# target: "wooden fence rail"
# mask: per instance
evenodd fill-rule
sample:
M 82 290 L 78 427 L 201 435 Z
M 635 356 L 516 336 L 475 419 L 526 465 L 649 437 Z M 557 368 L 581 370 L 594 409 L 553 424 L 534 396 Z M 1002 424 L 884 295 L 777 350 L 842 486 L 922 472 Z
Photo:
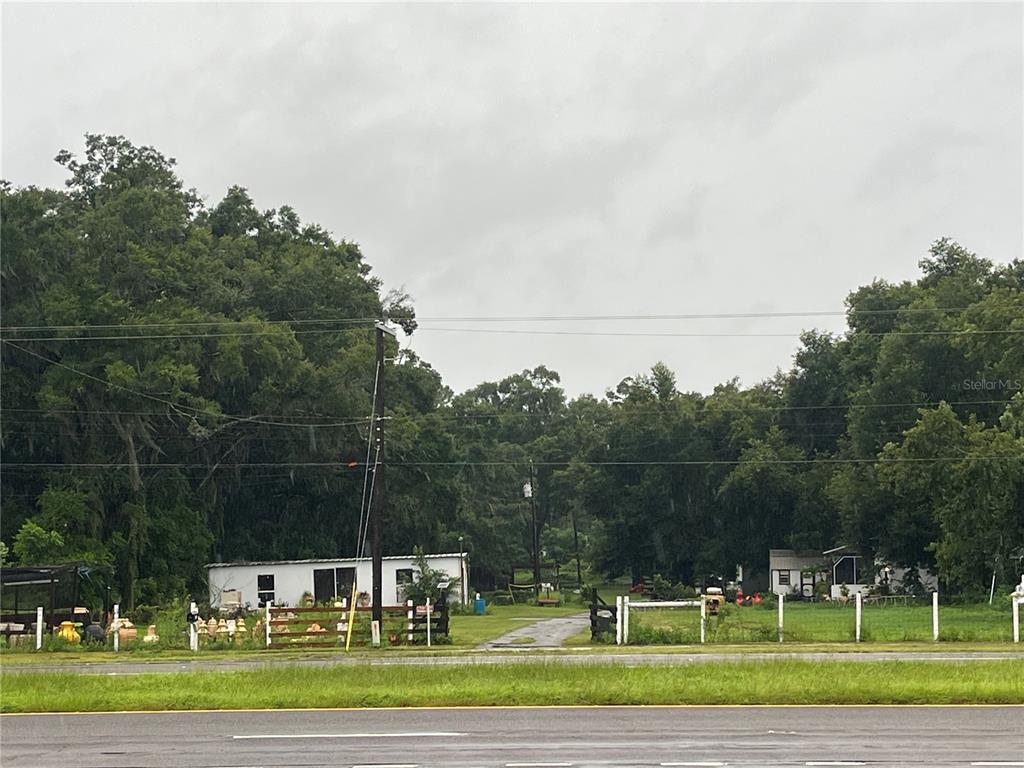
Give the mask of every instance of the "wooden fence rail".
M 371 645 L 373 641 L 372 624 L 367 615 L 373 609 L 369 606 L 348 607 L 347 600 L 341 600 L 340 605 L 290 608 L 267 605 L 265 612 L 265 647 L 344 647 L 348 641 L 351 620 L 351 644 L 361 646 Z M 411 600 L 402 605 L 382 606 L 383 625 L 379 628 L 381 644 L 414 644 L 426 639 L 428 617 L 424 606 L 415 606 Z M 430 635 L 439 639 L 449 633 L 449 612 L 447 604 L 431 606 Z

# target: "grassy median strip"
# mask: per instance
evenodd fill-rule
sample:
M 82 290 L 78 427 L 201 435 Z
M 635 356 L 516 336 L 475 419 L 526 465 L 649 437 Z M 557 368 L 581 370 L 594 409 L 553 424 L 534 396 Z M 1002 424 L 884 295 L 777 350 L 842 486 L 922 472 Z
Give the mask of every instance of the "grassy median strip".
M 666 654 L 692 655 L 697 654 L 763 655 L 873 653 L 923 653 L 936 655 L 977 652 L 1018 655 L 1024 661 L 1024 649 L 1020 644 L 981 642 L 936 643 L 932 642 L 793 643 L 787 642 L 628 646 L 592 645 L 589 628 L 568 639 L 562 649 L 529 649 L 530 654 L 586 655 L 596 657 L 626 653 L 631 655 Z M 117 653 L 107 650 L 91 650 L 48 652 L 0 652 L 0 668 L 9 670 L 64 666 L 71 668 L 78 664 L 188 662 L 263 662 L 271 664 L 317 659 L 330 662 L 343 653 L 341 649 L 303 649 L 298 646 L 272 650 L 235 648 L 215 649 L 203 648 L 198 654 L 178 649 L 156 649 L 140 646 Z M 370 660 L 379 658 L 490 655 L 494 652 L 476 651 L 471 647 L 456 644 L 427 647 L 420 645 L 414 647 L 402 646 L 373 649 L 361 647 L 343 655 L 347 658 Z M 523 628 L 528 619 L 524 619 L 517 625 L 512 625 L 511 629 Z
M 0 675 L 0 708 L 5 712 L 30 712 L 263 708 L 509 705 L 766 704 L 1024 704 L 1024 660 L 957 662 L 814 662 L 783 660 L 750 662 L 701 663 L 667 667 L 628 667 L 604 663 L 582 666 L 534 664 L 392 667 L 353 666 L 344 668 L 316 669 L 283 666 L 231 672 L 198 672 L 167 675 L 100 676 L 53 673 Z

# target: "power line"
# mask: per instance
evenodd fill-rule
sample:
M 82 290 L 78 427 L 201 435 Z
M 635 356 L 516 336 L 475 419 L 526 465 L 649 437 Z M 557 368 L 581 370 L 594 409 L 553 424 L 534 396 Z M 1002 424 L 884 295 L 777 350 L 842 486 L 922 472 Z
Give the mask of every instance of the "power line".
M 504 335 L 559 336 L 654 338 L 790 338 L 801 335 L 804 331 L 785 333 L 761 333 L 757 332 L 739 333 L 644 332 L 586 331 L 570 331 L 518 329 L 459 328 L 426 327 L 418 330 L 422 332 L 437 332 Z M 1024 334 L 1024 328 L 991 330 L 981 329 L 970 329 L 947 331 L 922 331 L 856 332 L 861 336 L 893 336 L 900 337 L 1017 334 Z
M 47 418 L 50 414 L 44 411 L 36 411 L 29 413 L 19 412 L 15 415 L 9 415 L 6 409 L 0 409 L 3 421 L 6 423 L 61 427 L 66 422 L 57 422 L 51 421 Z M 299 429 L 313 429 L 324 428 L 329 425 L 296 422 L 285 425 L 275 423 L 274 426 L 287 426 Z M 352 421 L 332 423 L 329 427 L 357 427 L 366 425 L 370 419 L 360 419 Z M 171 418 L 176 415 L 188 418 L 193 418 L 191 414 L 154 413 L 139 414 L 141 415 Z M 88 415 L 98 413 L 107 413 L 113 415 L 132 415 L 132 411 L 120 413 L 115 411 L 99 412 L 85 410 L 77 413 L 81 415 Z M 100 434 L 90 428 L 95 422 L 89 422 L 81 430 L 96 434 Z M 245 422 L 259 425 L 263 424 L 258 417 L 253 417 Z M 178 432 L 149 432 L 153 434 L 178 434 Z M 69 411 L 64 415 L 75 415 L 77 412 Z M 262 435 L 261 439 L 270 439 Z
M 1024 455 L 982 456 L 965 456 L 946 457 L 856 458 L 824 457 L 800 459 L 672 460 L 602 461 L 565 460 L 561 461 L 534 461 L 535 466 L 561 467 L 573 465 L 601 467 L 690 466 L 792 465 L 922 463 L 943 463 L 967 461 L 1024 461 Z M 233 464 L 221 464 L 220 469 L 289 467 L 339 469 L 353 469 L 365 466 L 363 462 L 354 463 L 328 462 L 244 462 Z M 389 463 L 389 467 L 526 467 L 527 461 L 400 461 Z M 129 468 L 128 462 L 114 463 L 66 463 L 58 462 L 46 463 L 4 462 L 0 467 L 7 468 L 59 468 L 94 469 Z M 137 463 L 138 468 L 155 469 L 210 469 L 208 464 L 158 463 Z
M 757 312 L 648 314 L 523 315 L 485 316 L 438 316 L 392 315 L 387 318 L 392 321 L 414 320 L 418 323 L 430 322 L 522 322 L 656 321 L 671 320 L 786 318 L 862 315 L 883 315 L 926 313 L 964 312 L 970 307 L 900 307 L 888 309 L 863 309 Z M 380 322 L 381 317 L 336 317 L 331 318 L 263 319 L 225 319 L 202 321 L 154 321 L 137 323 L 0 326 L 0 332 L 19 331 L 42 331 L 172 327 L 207 327 L 233 324 L 242 325 L 356 324 Z
M 201 321 L 158 321 L 139 323 L 95 324 L 47 325 L 21 326 L 0 326 L 0 332 L 49 331 L 79 331 L 94 330 L 139 329 L 169 327 L 206 327 L 228 325 L 292 325 L 315 324 L 371 324 L 380 322 L 380 318 L 361 317 L 357 318 L 288 319 L 271 320 L 267 319 L 228 319 Z
M 801 336 L 806 330 L 778 333 L 756 332 L 702 332 L 642 331 L 638 332 L 616 331 L 570 331 L 525 329 L 462 328 L 444 327 L 420 327 L 421 332 L 467 333 L 501 335 L 517 335 L 652 338 L 791 338 Z M 10 342 L 66 342 L 194 339 L 280 336 L 282 332 L 278 330 L 263 331 L 241 331 L 156 334 L 89 336 L 18 336 L 4 340 Z M 1018 334 L 1024 333 L 1023 329 L 973 329 L 918 331 L 857 331 L 859 336 L 878 337 L 892 336 L 901 337 Z M 301 330 L 289 329 L 293 336 L 343 333 L 352 329 L 323 329 Z
M 371 449 L 374 439 L 374 421 L 371 416 L 370 426 L 367 437 L 367 447 L 360 505 L 360 515 L 357 529 L 356 552 L 356 559 L 360 560 L 365 547 L 366 534 L 364 532 L 364 524 L 369 522 L 369 507 L 367 503 L 368 486 L 372 497 L 372 489 L 369 485 L 369 476 L 371 469 L 370 461 Z M 376 415 L 377 407 L 378 386 L 382 365 L 378 362 L 375 366 L 375 373 L 371 414 Z M 376 478 L 376 472 L 374 472 L 374 481 Z
M 7 341 L 63 342 L 94 341 L 120 341 L 174 339 L 197 339 L 231 337 L 277 336 L 290 330 L 292 335 L 314 335 L 343 333 L 353 329 L 318 329 L 304 330 L 285 329 L 281 330 L 209 332 L 158 334 L 120 335 L 94 336 L 48 336 L 44 337 L 28 336 L 19 336 Z
M 686 416 L 705 417 L 728 413 L 758 413 L 791 412 L 818 410 L 859 410 L 881 408 L 921 408 L 936 407 L 944 403 L 950 406 L 1007 405 L 1010 399 L 995 399 L 950 401 L 946 400 L 888 403 L 870 403 L 826 404 L 787 406 L 772 406 L 755 403 L 739 408 L 706 407 L 711 395 L 700 402 L 698 410 L 681 412 Z M 78 415 L 83 414 L 156 416 L 165 417 L 186 415 L 155 411 L 130 411 L 83 409 L 60 409 L 56 410 L 0 407 L 0 414 L 13 413 L 37 413 L 45 416 L 52 414 Z M 463 420 L 477 420 L 522 417 L 533 415 L 521 412 L 500 412 L 485 414 L 464 414 L 433 412 L 422 414 L 392 414 L 384 418 L 393 421 L 410 421 L 420 419 Z M 603 412 L 612 420 L 623 417 L 665 419 L 665 412 L 623 410 L 618 404 L 612 404 L 613 410 Z M 277 418 L 347 418 L 351 421 L 334 423 L 330 426 L 350 426 L 368 424 L 372 417 L 341 416 L 329 414 L 290 415 L 284 414 Z M 251 423 L 263 423 L 255 419 L 263 417 L 275 417 L 274 413 L 255 416 L 234 416 Z M 284 425 L 295 427 L 319 427 L 324 425 L 296 423 Z M 573 414 L 565 413 L 559 417 L 571 420 Z M 204 414 L 214 416 L 219 414 Z
M 865 309 L 790 311 L 764 311 L 708 313 L 638 314 L 541 315 L 469 316 L 429 317 L 416 317 L 417 322 L 560 322 L 586 321 L 648 321 L 671 320 L 732 319 L 753 319 L 846 316 L 850 314 L 879 315 L 889 315 L 907 313 L 965 312 L 970 307 L 903 307 L 888 309 Z
M 99 431 L 91 429 L 86 429 L 79 431 L 71 431 L 59 429 L 3 429 L 3 436 L 15 435 L 34 436 L 41 438 L 94 437 L 106 437 L 121 438 L 121 434 L 115 431 Z M 307 442 L 308 438 L 301 436 L 292 437 L 251 434 L 247 436 L 255 443 L 270 442 L 274 443 L 281 442 L 299 443 Z M 165 441 L 195 441 L 201 439 L 182 431 L 177 432 L 148 432 L 150 437 Z M 225 435 L 223 439 L 228 439 Z
M 52 409 L 30 408 L 16 408 L 0 406 L 0 413 L 17 413 L 50 415 L 54 414 L 73 415 L 93 414 L 102 415 L 171 417 L 184 415 L 162 411 L 142 411 L 120 410 L 86 409 Z M 260 418 L 300 419 L 348 418 L 352 420 L 348 424 L 362 424 L 370 421 L 370 417 L 338 416 L 323 414 L 274 414 L 266 413 L 247 416 L 235 414 L 238 418 L 249 420 Z M 293 426 L 310 426 L 298 423 Z
M 56 366 L 83 377 L 136 396 L 166 405 L 176 410 L 189 411 L 196 415 L 223 419 L 239 423 L 254 423 L 268 426 L 287 427 L 321 428 L 347 426 L 352 424 L 308 424 L 298 425 L 291 423 L 268 421 L 250 417 L 241 417 L 228 414 L 210 412 L 205 410 L 177 403 L 131 389 L 108 381 L 79 370 L 58 361 L 32 351 L 6 340 L 1 341 L 11 347 Z

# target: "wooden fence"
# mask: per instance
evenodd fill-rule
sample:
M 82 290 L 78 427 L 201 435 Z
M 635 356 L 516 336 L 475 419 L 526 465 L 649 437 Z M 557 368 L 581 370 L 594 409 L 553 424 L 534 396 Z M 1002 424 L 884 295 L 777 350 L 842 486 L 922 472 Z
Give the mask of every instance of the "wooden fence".
M 267 605 L 265 612 L 265 643 L 267 648 L 296 647 L 345 647 L 349 633 L 349 623 L 352 619 L 351 645 L 363 646 L 372 645 L 373 633 L 371 620 L 372 606 L 356 606 L 354 613 L 345 600 L 339 605 L 289 608 Z M 380 644 L 394 645 L 426 642 L 428 633 L 428 619 L 427 606 L 415 606 L 411 600 L 404 605 L 382 606 L 382 625 L 379 629 Z M 429 621 L 431 637 L 447 637 L 449 630 L 449 612 L 447 602 L 437 606 L 430 606 Z

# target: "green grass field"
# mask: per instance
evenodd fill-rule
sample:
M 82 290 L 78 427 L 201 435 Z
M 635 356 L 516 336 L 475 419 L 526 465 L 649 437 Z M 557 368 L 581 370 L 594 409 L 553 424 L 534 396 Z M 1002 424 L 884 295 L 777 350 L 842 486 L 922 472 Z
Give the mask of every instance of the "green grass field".
M 234 672 L 204 672 L 116 677 L 54 673 L 29 674 L 0 672 L 3 691 L 0 707 L 6 713 L 24 712 L 418 706 L 711 704 L 948 704 L 961 703 L 1024 704 L 1024 660 L 965 662 L 812 662 L 781 660 L 775 661 L 713 663 L 665 667 L 627 667 L 597 662 L 583 667 L 539 663 L 456 667 L 356 667 L 315 669 L 286 666 Z
M 816 643 L 851 642 L 855 640 L 855 608 L 851 605 L 794 602 L 784 605 L 784 642 Z M 973 605 L 969 606 L 940 606 L 940 640 L 966 642 L 1010 642 L 1012 638 L 1011 614 L 1008 606 Z M 931 605 L 864 606 L 861 640 L 887 643 L 909 641 L 925 642 L 933 640 Z M 630 610 L 630 645 L 699 643 L 699 611 L 695 609 Z M 706 643 L 770 642 L 778 640 L 776 608 L 725 606 L 718 616 L 707 617 Z

